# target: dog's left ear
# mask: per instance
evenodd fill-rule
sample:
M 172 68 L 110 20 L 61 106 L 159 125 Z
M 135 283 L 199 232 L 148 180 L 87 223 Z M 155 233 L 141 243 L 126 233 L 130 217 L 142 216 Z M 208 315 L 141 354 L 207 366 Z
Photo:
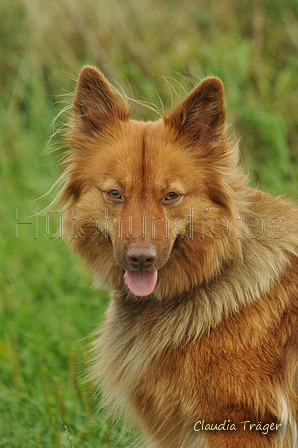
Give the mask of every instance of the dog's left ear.
M 179 103 L 173 111 L 169 115 L 164 117 L 165 124 L 176 131 L 178 138 L 186 138 L 192 145 L 203 144 L 213 139 L 222 132 L 225 121 L 225 113 L 223 91 L 223 85 L 220 79 L 215 77 L 210 77 L 202 80 L 200 84 L 187 96 L 183 102 Z

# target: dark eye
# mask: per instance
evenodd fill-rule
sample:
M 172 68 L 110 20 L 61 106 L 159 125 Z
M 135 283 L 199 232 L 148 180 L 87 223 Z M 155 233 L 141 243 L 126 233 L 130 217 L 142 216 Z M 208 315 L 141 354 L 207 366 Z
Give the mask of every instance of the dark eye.
M 179 195 L 177 193 L 173 192 L 169 192 L 166 196 L 164 200 L 165 201 L 172 201 L 178 198 Z
M 119 191 L 115 189 L 108 191 L 108 195 L 113 199 L 122 199 L 121 195 Z

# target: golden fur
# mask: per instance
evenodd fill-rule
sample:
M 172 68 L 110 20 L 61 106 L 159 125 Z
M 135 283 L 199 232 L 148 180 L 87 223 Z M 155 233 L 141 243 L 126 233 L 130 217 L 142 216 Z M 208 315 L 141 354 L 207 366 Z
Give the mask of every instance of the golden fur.
M 118 99 L 101 73 L 91 67 L 84 67 L 80 75 L 74 105 L 74 115 L 67 133 L 68 152 L 59 182 L 63 183 L 56 202 L 66 205 L 65 230 L 73 247 L 79 252 L 91 270 L 96 284 L 103 283 L 112 290 L 111 300 L 102 326 L 94 343 L 94 363 L 91 376 L 97 382 L 101 382 L 106 403 L 124 412 L 140 425 L 147 448 L 265 448 L 274 447 L 293 448 L 297 447 L 298 391 L 298 259 L 297 206 L 283 198 L 276 198 L 251 188 L 238 162 L 238 147 L 229 137 L 225 117 L 222 82 L 214 77 L 206 78 L 171 112 L 156 122 L 138 122 L 129 119 L 130 111 L 126 103 Z M 132 269 L 128 256 L 130 248 L 143 252 L 153 247 L 157 257 L 147 271 L 158 270 L 158 279 L 152 293 L 138 298 L 125 285 L 122 272 Z M 197 430 L 203 422 L 210 425 L 228 422 L 235 425 L 236 430 Z M 279 424 L 278 430 L 265 431 L 244 428 L 244 420 L 256 424 Z

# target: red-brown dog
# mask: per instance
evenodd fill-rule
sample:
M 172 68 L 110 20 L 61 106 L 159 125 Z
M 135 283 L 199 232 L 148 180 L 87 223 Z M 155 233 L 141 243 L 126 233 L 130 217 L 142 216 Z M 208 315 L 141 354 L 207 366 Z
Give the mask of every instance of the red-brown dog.
M 214 77 L 204 79 L 172 112 L 155 122 L 138 122 L 129 119 L 130 111 L 126 103 L 118 99 L 101 73 L 89 66 L 81 71 L 74 102 L 74 115 L 67 134 L 68 153 L 61 178 L 62 186 L 56 202 L 66 205 L 66 230 L 72 244 L 90 268 L 97 283 L 103 283 L 112 290 L 112 296 L 101 331 L 94 345 L 95 359 L 92 375 L 102 386 L 106 402 L 123 411 L 142 427 L 147 447 L 162 448 L 242 448 L 297 447 L 298 389 L 298 259 L 297 206 L 282 198 L 276 198 L 249 187 L 238 161 L 238 147 L 227 134 L 222 82 Z

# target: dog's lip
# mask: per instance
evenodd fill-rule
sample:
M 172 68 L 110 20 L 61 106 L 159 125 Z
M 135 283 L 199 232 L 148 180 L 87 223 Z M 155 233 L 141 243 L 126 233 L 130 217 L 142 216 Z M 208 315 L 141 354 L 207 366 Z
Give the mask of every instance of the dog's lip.
M 109 234 L 107 234 L 107 239 L 112 248 L 113 248 L 113 246 L 111 238 Z

